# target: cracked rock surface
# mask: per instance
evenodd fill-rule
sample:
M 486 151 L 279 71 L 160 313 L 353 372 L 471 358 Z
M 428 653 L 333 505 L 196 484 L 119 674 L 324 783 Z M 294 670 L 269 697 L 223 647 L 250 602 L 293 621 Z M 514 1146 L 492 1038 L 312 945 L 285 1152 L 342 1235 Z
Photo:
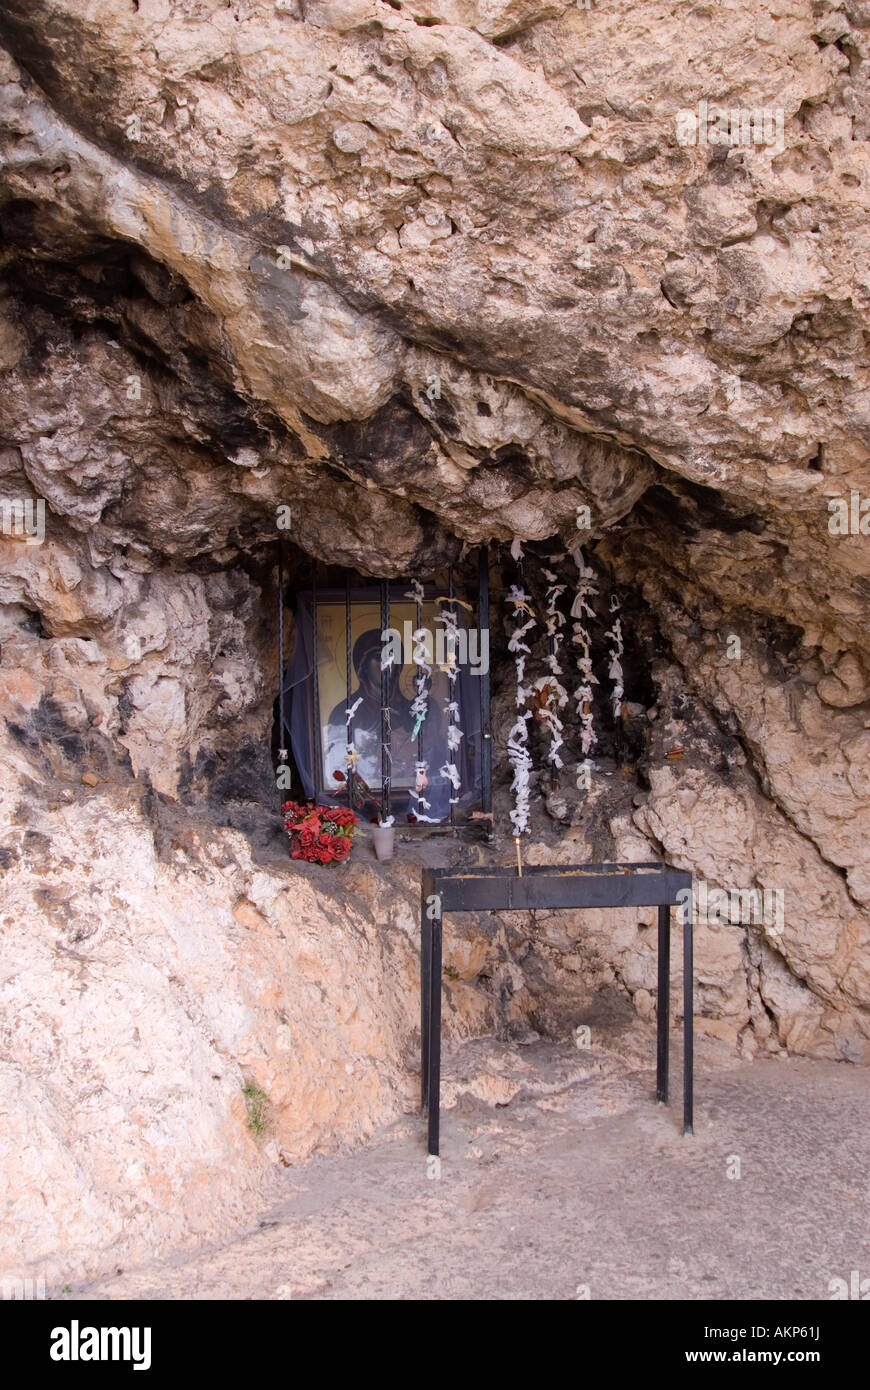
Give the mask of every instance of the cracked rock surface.
M 270 744 L 278 664 L 274 626 L 276 510 L 291 508 L 291 581 L 308 585 L 316 563 L 368 577 L 470 574 L 476 545 L 492 546 L 496 814 L 502 835 L 510 802 L 503 760 L 515 686 L 502 623 L 515 539 L 526 544 L 534 602 L 543 603 L 539 565 L 551 558 L 573 597 L 578 538 L 603 590 L 622 596 L 634 735 L 622 753 L 603 726 L 598 774 L 587 797 L 574 794 L 577 718 L 565 715 L 570 764 L 559 788 L 534 783 L 532 862 L 665 858 L 713 887 L 782 892 L 783 921 L 698 924 L 698 1029 L 723 1056 L 791 1052 L 834 1061 L 870 1063 L 870 418 L 867 97 L 870 10 L 864 0 L 568 5 L 530 0 L 137 0 L 5 0 L 0 30 L 0 502 L 44 505 L 44 537 L 0 527 L 0 932 L 0 1108 L 13 1236 L 6 1263 L 26 1244 L 40 1270 L 94 1275 L 119 1255 L 224 1231 L 280 1165 L 363 1140 L 414 1103 L 418 1045 L 414 856 L 375 873 L 367 844 L 331 879 L 289 865 L 276 826 Z M 657 1006 L 653 923 L 622 912 L 461 923 L 445 981 L 445 1023 L 455 1038 L 566 1038 L 579 1023 L 646 1040 Z M 772 139 L 681 141 L 678 118 L 701 104 L 768 116 Z M 246 1126 L 245 1084 L 269 1095 L 275 1127 L 266 1141 Z M 468 1093 L 496 1105 L 505 1087 L 480 1073 Z M 546 648 L 539 625 L 529 670 L 544 673 Z M 509 863 L 512 844 L 499 837 L 487 853 Z

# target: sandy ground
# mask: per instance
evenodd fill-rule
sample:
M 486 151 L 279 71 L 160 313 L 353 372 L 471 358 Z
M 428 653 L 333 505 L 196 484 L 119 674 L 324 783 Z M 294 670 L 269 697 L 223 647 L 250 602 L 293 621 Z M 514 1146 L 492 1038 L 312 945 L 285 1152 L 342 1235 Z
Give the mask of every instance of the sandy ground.
M 652 1299 L 829 1299 L 832 1278 L 870 1277 L 870 1073 L 851 1065 L 778 1058 L 701 1072 L 696 1079 L 696 1136 L 681 1136 L 678 1085 L 670 1107 L 655 1105 L 652 1073 L 621 1060 L 542 1043 L 498 1055 L 492 1043 L 467 1044 L 448 1066 L 444 1095 L 460 1097 L 444 1115 L 440 1178 L 426 1159 L 423 1121 L 414 1116 L 389 1129 L 371 1149 L 313 1161 L 283 1173 L 280 1198 L 235 1239 L 70 1290 L 70 1297 L 101 1299 Z M 463 1091 L 456 1078 L 480 1074 L 482 1048 L 486 1070 L 501 1070 L 523 1083 L 511 1103 L 496 1108 Z

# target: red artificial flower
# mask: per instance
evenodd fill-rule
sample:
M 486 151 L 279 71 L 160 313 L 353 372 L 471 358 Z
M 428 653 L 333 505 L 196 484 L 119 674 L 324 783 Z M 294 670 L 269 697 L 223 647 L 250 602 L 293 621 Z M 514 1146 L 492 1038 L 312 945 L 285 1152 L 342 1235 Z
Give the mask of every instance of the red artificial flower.
M 282 805 L 285 830 L 291 841 L 291 858 L 313 863 L 329 864 L 346 860 L 350 853 L 355 826 L 360 818 L 349 808 L 320 806 L 310 802 L 304 804 L 288 801 Z

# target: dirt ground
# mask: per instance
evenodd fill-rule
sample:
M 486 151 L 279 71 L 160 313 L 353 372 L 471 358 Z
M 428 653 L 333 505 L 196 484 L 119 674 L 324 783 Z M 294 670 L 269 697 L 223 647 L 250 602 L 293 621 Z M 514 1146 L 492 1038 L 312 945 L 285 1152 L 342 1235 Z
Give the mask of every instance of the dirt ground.
M 281 1175 L 281 1196 L 235 1239 L 68 1291 L 70 1297 L 96 1299 L 556 1299 L 831 1299 L 830 1280 L 870 1277 L 870 1075 L 854 1065 L 779 1058 L 702 1070 L 696 1077 L 696 1135 L 681 1135 L 678 1057 L 674 1059 L 674 1097 L 668 1108 L 655 1105 L 652 1072 L 617 1058 L 541 1043 L 511 1051 L 486 1042 L 465 1044 L 445 1068 L 445 1099 L 457 1102 L 444 1112 L 440 1177 L 427 1159 L 423 1119 L 409 1115 L 365 1150 L 311 1161 Z M 497 1107 L 462 1088 L 462 1075 L 480 1075 L 482 1059 L 492 1075 L 500 1069 L 516 1093 L 508 1104 Z

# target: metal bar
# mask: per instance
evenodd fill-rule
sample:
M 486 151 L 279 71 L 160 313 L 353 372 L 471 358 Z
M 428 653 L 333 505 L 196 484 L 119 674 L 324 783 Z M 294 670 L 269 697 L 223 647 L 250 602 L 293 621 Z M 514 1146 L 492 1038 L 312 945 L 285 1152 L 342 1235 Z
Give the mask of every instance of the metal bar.
M 278 690 L 279 716 L 279 764 L 282 768 L 286 764 L 287 736 L 285 712 L 285 680 L 284 639 L 284 573 L 283 536 L 280 536 L 278 542 Z M 283 802 L 285 789 L 280 789 L 279 801 Z
M 420 723 L 417 740 L 417 761 L 423 762 L 423 746 L 422 731 L 425 720 Z M 422 605 L 420 601 L 416 602 L 416 630 L 419 631 L 422 627 Z M 425 680 L 425 676 L 422 672 L 421 668 L 415 668 L 415 675 Z M 415 696 L 418 692 L 415 681 Z
M 442 905 L 436 893 L 432 918 L 430 989 L 428 1111 L 428 1154 L 437 1156 L 439 1152 L 440 1106 L 441 1018 L 442 944 Z
M 432 964 L 432 934 L 430 913 L 434 908 L 436 902 L 434 883 L 431 873 L 423 871 L 421 885 L 421 1105 L 424 1110 L 428 1106 L 429 1083 L 431 978 Z
M 382 656 L 381 678 L 381 821 L 387 820 L 391 813 L 391 726 L 390 677 L 392 673 L 384 669 Z M 386 635 L 390 626 L 390 606 L 388 581 L 382 579 L 380 588 L 381 604 L 381 639 L 384 644 L 387 640 Z
M 669 1088 L 669 1005 L 670 983 L 670 906 L 661 903 L 658 908 L 658 945 L 657 956 L 658 976 L 657 999 L 657 1051 L 656 1096 L 659 1103 L 667 1103 Z
M 345 590 L 346 650 L 346 688 L 347 710 L 351 707 L 352 680 L 351 671 L 352 650 L 351 633 L 351 601 L 350 578 L 349 571 L 346 575 Z M 354 765 L 352 761 L 346 768 L 348 808 L 353 810 L 353 791 Z M 346 746 L 354 746 L 353 719 L 352 715 L 346 727 Z
M 683 900 L 683 999 L 684 1033 L 683 1076 L 684 1088 L 684 1116 L 683 1131 L 684 1135 L 693 1135 L 693 943 L 692 900 L 690 894 L 688 900 Z
M 456 611 L 454 602 L 454 585 L 453 568 L 451 564 L 448 569 L 448 595 L 450 603 L 450 610 L 455 619 Z M 449 812 L 451 830 L 455 837 L 456 831 L 455 806 L 454 801 L 457 790 L 451 783 L 450 794 L 450 807 Z M 455 702 L 459 693 L 457 688 L 458 680 L 450 682 L 450 699 Z M 452 756 L 458 760 L 460 756 L 460 749 L 448 751 L 448 762 Z M 454 717 L 451 713 L 449 722 L 454 722 Z
M 492 745 L 491 722 L 491 692 L 488 660 L 480 678 L 481 773 L 481 810 L 489 814 L 492 810 Z M 479 549 L 479 650 L 483 651 L 483 632 L 487 633 L 487 652 L 489 648 L 490 603 L 489 586 L 489 548 L 482 545 Z M 490 821 L 487 833 L 487 840 L 493 840 L 493 827 Z
M 585 878 L 571 877 L 549 879 L 525 873 L 519 878 L 514 867 L 511 878 L 485 879 L 470 876 L 466 879 L 443 879 L 437 885 L 444 911 L 519 910 L 554 908 L 607 908 L 637 906 L 656 906 L 674 903 L 680 886 L 657 875 L 591 875 Z
M 525 865 L 525 873 L 554 876 L 598 874 L 634 874 L 642 870 L 655 871 L 660 875 L 670 875 L 682 885 L 691 887 L 691 876 L 688 871 L 677 870 L 661 861 L 615 861 L 602 863 L 585 863 L 578 865 Z M 511 871 L 505 865 L 484 867 L 463 867 L 460 873 L 452 869 L 432 869 L 436 877 L 459 880 L 473 876 L 498 878 Z
M 313 656 L 311 693 L 312 691 L 312 744 L 314 765 L 312 769 L 313 797 L 316 802 L 318 787 L 323 778 L 323 760 L 321 746 L 319 712 L 318 642 L 316 561 L 312 571 L 311 603 L 312 607 L 312 650 Z

